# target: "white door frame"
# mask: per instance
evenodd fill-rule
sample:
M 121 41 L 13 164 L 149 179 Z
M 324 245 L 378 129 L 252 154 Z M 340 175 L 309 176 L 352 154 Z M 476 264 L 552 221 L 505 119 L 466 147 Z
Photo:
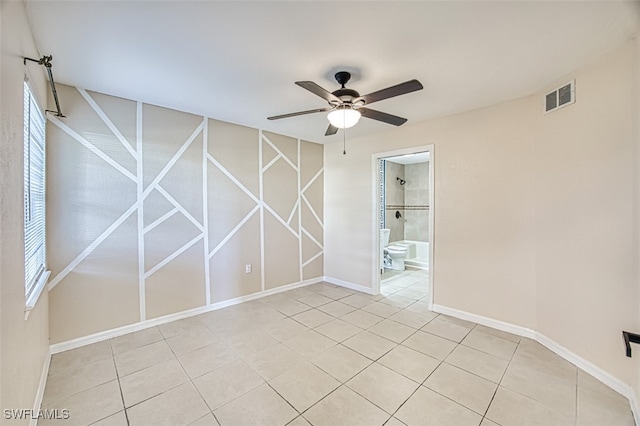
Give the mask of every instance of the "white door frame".
M 374 294 L 380 294 L 380 235 L 379 231 L 380 215 L 380 199 L 379 160 L 396 156 L 425 152 L 429 152 L 430 156 L 429 173 L 429 261 L 428 288 L 428 296 L 427 301 L 429 310 L 433 307 L 434 284 L 434 252 L 435 248 L 434 231 L 434 212 L 435 208 L 434 183 L 434 169 L 435 161 L 434 144 L 426 145 L 372 154 L 372 189 L 373 205 L 372 238 L 373 256 L 372 275 L 374 279 L 373 288 Z

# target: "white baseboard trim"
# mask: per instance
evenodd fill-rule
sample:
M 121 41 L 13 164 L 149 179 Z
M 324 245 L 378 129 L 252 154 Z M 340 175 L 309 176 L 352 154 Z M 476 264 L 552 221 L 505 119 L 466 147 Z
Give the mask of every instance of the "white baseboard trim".
M 117 337 L 122 335 L 178 320 L 209 312 L 272 295 L 297 288 L 306 286 L 317 283 L 322 282 L 324 277 L 319 277 L 289 284 L 247 295 L 176 313 L 104 331 L 74 339 L 54 344 L 50 346 L 50 354 L 54 354 Z
M 628 397 L 631 407 L 636 425 L 640 425 L 640 405 L 635 393 L 631 387 L 629 387 L 631 396 L 627 395 L 624 395 Z
M 34 402 L 33 410 L 36 414 L 40 410 L 47 381 L 52 352 L 49 348 L 45 357 L 38 386 Z M 36 418 L 31 418 L 30 422 L 30 426 L 37 426 L 38 419 L 36 415 Z
M 521 336 L 531 338 L 600 381 L 615 391 L 626 397 L 629 401 L 636 425 L 640 425 L 640 407 L 633 388 L 594 364 L 581 357 L 543 334 L 528 328 L 512 324 L 475 314 L 440 305 L 433 304 L 433 311 L 493 328 Z
M 372 288 L 353 283 L 345 281 L 331 277 L 324 276 L 323 281 L 336 285 L 354 290 L 365 293 L 373 295 L 375 294 Z
M 501 321 L 475 314 L 436 304 L 433 304 L 432 309 L 434 312 L 443 314 L 479 324 L 489 327 L 521 336 L 535 339 L 536 332 L 534 330 L 524 327 Z
M 563 358 L 594 377 L 615 391 L 628 398 L 634 417 L 636 424 L 640 424 L 640 408 L 633 388 L 599 367 L 559 344 L 543 334 L 536 332 L 535 340 Z

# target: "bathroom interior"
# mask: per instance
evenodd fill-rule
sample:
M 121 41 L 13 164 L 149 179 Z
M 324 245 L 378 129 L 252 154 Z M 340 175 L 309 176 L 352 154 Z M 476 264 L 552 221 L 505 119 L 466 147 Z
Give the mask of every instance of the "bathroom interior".
M 381 274 L 380 290 L 382 294 L 389 295 L 393 294 L 415 298 L 426 298 L 428 291 L 429 257 L 429 176 L 430 158 L 429 151 L 390 157 L 380 160 L 380 243 Z

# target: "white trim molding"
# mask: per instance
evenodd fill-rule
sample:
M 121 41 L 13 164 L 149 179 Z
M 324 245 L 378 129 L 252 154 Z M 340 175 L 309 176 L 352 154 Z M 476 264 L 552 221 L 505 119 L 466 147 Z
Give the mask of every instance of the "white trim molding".
M 434 282 L 434 274 L 435 264 L 434 260 L 435 240 L 434 230 L 435 204 L 435 186 L 434 182 L 435 176 L 434 168 L 435 160 L 435 148 L 434 144 L 424 145 L 383 152 L 374 153 L 371 157 L 372 206 L 378 206 L 372 210 L 372 264 L 373 294 L 378 294 L 380 291 L 380 285 L 381 277 L 380 270 L 382 249 L 380 246 L 380 189 L 379 162 L 384 159 L 397 156 L 427 152 L 429 153 L 429 216 L 428 221 L 429 259 L 428 292 L 427 305 L 430 310 L 433 306 Z
M 535 339 L 536 333 L 534 330 L 524 327 L 501 321 L 475 314 L 436 304 L 434 304 L 432 308 L 433 312 L 442 314 L 461 319 L 479 324 L 499 330 L 514 334 L 520 336 Z
M 93 110 L 113 133 L 126 150 L 130 153 L 133 159 L 137 160 L 137 153 L 142 152 L 139 150 L 136 152 L 131 146 L 124 136 L 90 95 L 84 89 L 80 88 L 76 88 L 77 90 Z
M 164 324 L 170 322 L 198 315 L 204 313 L 221 309 L 286 291 L 322 282 L 324 277 L 314 278 L 262 291 L 248 295 L 235 298 L 188 310 L 167 315 L 100 332 L 74 339 L 54 344 L 50 346 L 50 354 L 54 354 L 110 339 L 126 334 Z
M 640 407 L 633 388 L 599 367 L 559 344 L 545 335 L 536 332 L 534 340 L 546 347 L 569 362 L 586 372 L 612 389 L 628 399 L 635 421 L 636 425 L 640 425 Z
M 628 399 L 635 421 L 636 425 L 640 425 L 640 407 L 633 388 L 599 367 L 571 351 L 540 332 L 524 327 L 479 315 L 436 304 L 434 304 L 432 309 L 434 312 L 469 321 L 489 327 L 531 339 L 536 341 L 567 361 L 589 374 L 601 382 Z
M 25 304 L 25 311 L 24 320 L 27 320 L 31 311 L 35 308 L 44 289 L 45 288 L 51 274 L 51 270 L 45 270 L 38 279 L 30 294 L 27 298 Z
M 126 220 L 137 210 L 139 204 L 137 201 L 127 210 L 88 246 L 72 261 L 48 283 L 48 290 L 50 291 L 86 258 Z
M 228 307 L 298 288 L 322 282 L 328 283 L 372 295 L 376 294 L 373 288 L 349 282 L 331 277 L 323 276 L 294 283 L 193 309 L 164 316 L 97 333 L 79 338 L 51 345 L 45 359 L 34 404 L 34 410 L 40 409 L 46 383 L 51 357 L 54 354 L 117 337 L 129 333 Z M 433 311 L 524 337 L 531 338 L 608 386 L 628 399 L 636 424 L 640 424 L 640 407 L 633 388 L 602 369 L 569 350 L 546 336 L 531 329 L 483 316 L 440 305 L 434 303 Z M 32 420 L 30 426 L 36 426 L 36 422 Z
M 45 389 L 52 355 L 51 348 L 49 348 L 45 356 L 40 378 L 35 398 L 34 400 L 33 411 L 37 413 L 41 407 Z M 31 426 L 37 426 L 38 417 L 32 417 L 29 424 Z
M 372 295 L 377 295 L 373 288 L 364 286 L 362 285 L 349 282 L 332 277 L 324 276 L 322 281 L 342 287 Z

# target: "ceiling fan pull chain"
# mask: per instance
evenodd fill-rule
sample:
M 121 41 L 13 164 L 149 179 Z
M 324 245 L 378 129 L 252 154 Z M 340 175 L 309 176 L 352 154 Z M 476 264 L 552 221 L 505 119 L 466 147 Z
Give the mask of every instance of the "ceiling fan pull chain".
M 346 136 L 345 138 L 346 133 L 346 129 L 343 129 L 343 155 L 346 155 L 346 141 L 345 143 Z

